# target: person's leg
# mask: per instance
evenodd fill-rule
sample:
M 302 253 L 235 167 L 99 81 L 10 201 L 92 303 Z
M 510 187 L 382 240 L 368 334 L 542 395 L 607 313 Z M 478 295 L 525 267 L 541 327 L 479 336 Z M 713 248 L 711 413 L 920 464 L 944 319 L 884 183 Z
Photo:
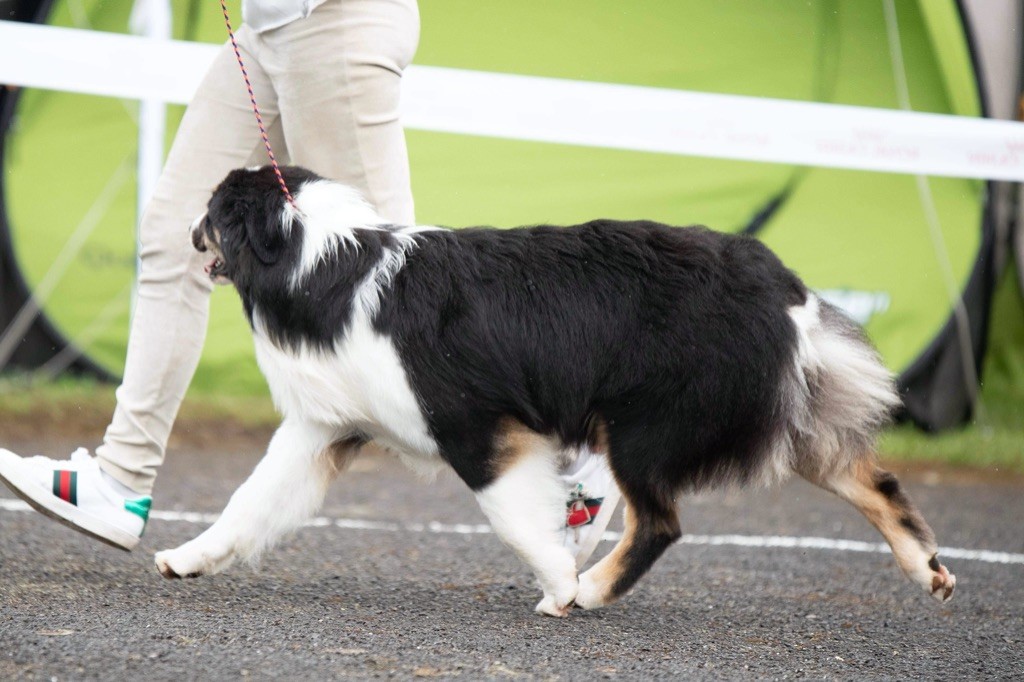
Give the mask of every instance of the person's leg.
M 206 331 L 211 283 L 203 268 L 203 256 L 193 249 L 188 238 L 188 226 L 204 209 L 213 189 L 231 169 L 259 160 L 265 153 L 242 77 L 230 45 L 225 45 L 215 60 L 185 114 L 153 196 L 142 219 L 140 229 L 141 264 L 123 382 L 117 390 L 117 407 L 97 454 L 102 471 L 138 493 L 150 493 L 175 416 L 198 363 Z M 242 26 L 238 38 L 265 122 L 280 135 L 277 106 L 271 83 L 248 48 L 253 34 Z
M 203 271 L 203 259 L 190 245 L 188 227 L 203 209 L 215 186 L 231 169 L 260 160 L 265 153 L 255 127 L 247 93 L 230 46 L 217 56 L 186 114 L 140 228 L 141 266 L 123 383 L 117 392 L 117 408 L 96 459 L 80 448 L 68 459 L 24 458 L 0 448 L 0 481 L 39 511 L 80 532 L 128 551 L 137 546 L 149 514 L 151 490 L 179 404 L 196 368 L 206 330 L 210 281 Z M 238 35 L 257 94 L 264 107 L 264 116 L 281 152 L 285 152 L 273 87 L 250 50 L 251 34 L 244 26 Z
M 259 35 L 261 61 L 277 91 L 284 133 L 292 162 L 359 189 L 385 219 L 397 224 L 413 224 L 414 216 L 405 138 L 398 115 L 401 74 L 414 55 L 419 38 L 419 16 L 415 0 L 328 0 L 307 18 Z

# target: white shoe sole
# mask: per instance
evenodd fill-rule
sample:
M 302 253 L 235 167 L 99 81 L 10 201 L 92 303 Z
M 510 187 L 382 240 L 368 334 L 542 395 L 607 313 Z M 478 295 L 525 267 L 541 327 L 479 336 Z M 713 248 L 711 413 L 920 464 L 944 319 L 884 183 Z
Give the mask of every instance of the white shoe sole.
M 43 488 L 24 472 L 20 457 L 9 451 L 0 449 L 0 480 L 16 495 L 42 514 L 72 529 L 118 549 L 131 552 L 139 543 L 140 538 L 110 524 L 53 495 L 52 492 Z

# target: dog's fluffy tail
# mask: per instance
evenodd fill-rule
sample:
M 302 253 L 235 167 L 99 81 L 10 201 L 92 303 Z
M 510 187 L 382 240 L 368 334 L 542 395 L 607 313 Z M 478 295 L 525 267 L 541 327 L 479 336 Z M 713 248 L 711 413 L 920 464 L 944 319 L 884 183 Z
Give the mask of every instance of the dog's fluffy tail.
M 806 304 L 789 309 L 797 331 L 797 350 L 791 379 L 782 392 L 783 413 L 787 415 L 785 436 L 793 468 L 806 476 L 817 478 L 848 468 L 857 459 L 873 455 L 875 442 L 881 429 L 890 419 L 893 411 L 900 402 L 892 376 L 860 328 L 833 306 L 809 293 Z

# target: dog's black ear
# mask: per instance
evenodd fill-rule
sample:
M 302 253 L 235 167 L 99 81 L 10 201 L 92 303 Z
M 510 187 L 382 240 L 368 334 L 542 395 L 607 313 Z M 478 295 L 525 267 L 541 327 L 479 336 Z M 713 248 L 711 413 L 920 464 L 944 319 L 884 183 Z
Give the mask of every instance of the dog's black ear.
M 247 211 L 244 219 L 247 238 L 254 254 L 265 265 L 273 265 L 281 259 L 287 243 L 283 221 L 283 212 L 278 206 L 265 211 Z

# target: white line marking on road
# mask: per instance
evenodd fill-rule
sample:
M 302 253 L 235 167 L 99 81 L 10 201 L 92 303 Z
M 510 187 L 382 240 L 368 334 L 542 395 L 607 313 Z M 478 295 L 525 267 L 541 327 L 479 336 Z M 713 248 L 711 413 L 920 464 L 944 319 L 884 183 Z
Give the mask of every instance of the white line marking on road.
M 843 539 L 785 536 L 717 535 L 700 535 L 686 534 L 681 537 L 677 544 L 701 546 L 725 546 L 759 548 L 809 549 L 848 552 L 890 554 L 892 550 L 885 544 Z M 434 521 L 425 523 L 403 523 L 341 518 L 315 517 L 304 525 L 315 528 L 334 527 L 349 530 L 471 535 L 493 533 L 492 527 L 485 524 L 447 524 Z M 949 547 L 940 547 L 938 551 L 943 558 L 971 560 L 992 563 L 1024 565 L 1024 554 L 1007 552 Z M 149 517 L 154 520 L 200 524 L 211 524 L 218 518 L 218 514 L 183 511 L 154 510 Z M 29 505 L 19 500 L 0 499 L 0 511 L 15 512 L 33 511 Z M 622 536 L 618 533 L 609 531 L 603 534 L 602 541 L 616 541 Z

